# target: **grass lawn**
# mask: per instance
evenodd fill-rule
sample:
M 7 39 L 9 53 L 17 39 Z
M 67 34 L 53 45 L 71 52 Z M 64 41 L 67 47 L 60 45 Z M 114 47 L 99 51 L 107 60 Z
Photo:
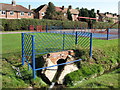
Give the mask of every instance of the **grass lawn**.
M 24 84 L 24 87 L 28 87 L 29 86 L 28 81 L 25 82 L 22 80 L 18 78 L 16 78 L 15 71 L 11 71 L 14 70 L 10 67 L 13 65 L 20 65 L 21 63 L 21 34 L 3 34 L 2 37 L 2 52 L 3 58 L 9 59 L 7 60 L 13 63 L 11 64 L 3 60 L 3 65 L 4 63 L 3 68 L 4 68 L 2 74 L 4 75 L 3 78 L 4 82 L 3 85 L 10 87 L 10 86 L 13 87 L 22 87 Z M 93 50 L 94 50 L 98 49 L 98 51 L 101 50 L 106 53 L 106 55 L 110 56 L 112 58 L 116 58 L 118 55 L 116 50 L 118 50 L 118 39 L 112 40 L 105 40 L 93 39 Z M 107 75 L 106 75 L 100 78 L 102 79 L 106 79 L 106 81 L 108 81 L 108 84 L 112 84 L 116 86 L 114 87 L 117 87 L 117 81 L 118 77 L 117 79 L 118 74 L 114 73 L 108 75 L 109 78 L 107 78 Z M 49 42 L 50 38 L 48 37 L 53 37 L 48 35 L 44 41 L 46 44 L 47 45 L 51 45 L 53 47 L 62 48 L 62 44 L 60 47 L 58 45 L 62 42 L 60 38 L 63 38 L 60 36 L 61 37 L 55 36 L 54 35 L 54 40 L 55 40 L 59 43 L 54 43 L 54 46 L 52 42 Z M 103 81 L 99 79 L 98 78 L 98 83 L 104 84 L 103 87 L 107 87 L 111 85 L 107 85 L 107 82 L 104 83 L 101 83 L 105 81 Z M 72 43 L 73 39 L 70 39 L 68 43 L 69 43 L 69 45 L 73 46 L 76 45 Z M 38 36 L 40 39 L 37 41 L 38 44 L 39 42 L 39 40 L 43 40 L 43 37 L 45 37 L 45 35 L 44 33 L 42 37 Z M 45 45 L 42 43 L 41 43 L 37 46 L 41 48 Z M 96 80 L 93 80 L 93 84 L 92 81 L 88 81 L 94 85 L 93 86 L 95 85 L 94 82 Z M 14 83 L 13 85 L 12 82 L 15 82 L 19 85 L 17 85 Z M 116 81 L 114 83 L 110 83 L 114 80 Z M 40 81 L 38 86 L 41 85 L 42 85 Z M 77 86 L 79 87 L 80 86 L 81 88 L 82 84 L 81 86 L 82 82 L 81 84 Z M 25 76 L 30 76 L 26 74 L 25 74 Z M 39 78 L 37 82 L 36 80 L 36 84 L 39 80 Z M 112 52 L 115 50 L 115 53 Z M 12 83 L 7 83 L 7 82 L 11 82 Z M 68 41 L 68 40 L 67 38 L 66 41 Z M 52 38 L 51 41 L 53 41 Z M 22 68 L 23 70 L 25 69 L 23 68 Z M 41 45 L 43 46 L 38 46 Z M 27 82 L 27 84 L 25 83 Z M 86 83 L 85 85 L 87 85 Z M 99 54 L 98 55 L 99 57 Z
M 20 52 L 21 50 L 21 34 L 3 34 L 2 37 L 2 52 L 3 54 L 16 52 Z M 36 38 L 40 38 L 35 42 L 37 42 L 36 47 L 37 47 L 43 50 L 44 46 L 49 48 L 49 46 L 55 48 L 61 48 L 61 50 L 63 46 L 62 41 L 63 43 L 62 37 L 63 39 L 62 35 L 54 35 L 54 37 L 51 36 L 53 35 L 47 35 L 46 37 L 46 34 L 41 34 L 41 36 L 37 36 Z M 117 46 L 114 48 L 117 48 L 118 44 L 118 39 L 111 40 L 107 40 L 93 39 L 93 49 L 96 48 L 102 49 L 109 50 L 108 48 L 113 46 Z M 71 47 L 75 46 L 75 38 L 71 37 L 73 38 L 68 39 L 70 38 L 66 38 L 65 41 L 66 42 L 68 43 L 65 43 L 66 49 L 69 45 L 69 48 L 71 45 Z M 54 41 L 55 41 L 55 43 L 51 42 Z M 44 38 L 45 36 L 45 40 Z
M 16 52 L 20 52 L 21 50 L 21 34 L 3 34 L 2 37 L 2 52 L 3 54 Z
M 120 89 L 119 83 L 120 83 L 119 79 L 120 73 L 120 69 L 115 70 L 114 72 L 108 73 L 98 77 L 83 81 L 83 82 L 76 85 L 70 88 L 118 88 L 119 87 Z

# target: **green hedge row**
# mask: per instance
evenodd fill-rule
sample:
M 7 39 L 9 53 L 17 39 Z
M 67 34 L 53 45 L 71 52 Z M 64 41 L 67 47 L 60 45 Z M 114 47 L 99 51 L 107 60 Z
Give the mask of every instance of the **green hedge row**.
M 52 26 L 62 26 L 64 28 L 68 28 L 81 27 L 79 26 L 87 28 L 87 26 L 88 26 L 86 22 L 72 21 L 67 21 L 53 20 L 48 20 L 42 19 L 44 20 L 34 19 L 2 19 L 1 22 L 2 22 L 2 26 L 0 26 L 1 29 L 5 31 L 9 31 L 22 30 L 28 30 L 29 29 L 29 25 L 34 25 L 35 28 L 35 30 L 37 25 L 42 25 L 47 26 L 45 25 Z
M 96 22 L 93 24 L 93 28 L 103 29 L 110 28 L 114 23 L 101 22 Z M 118 28 L 118 24 L 117 24 L 112 27 L 113 28 Z
M 52 26 L 61 26 L 65 29 L 70 29 L 71 27 L 71 29 L 79 27 L 77 28 L 88 28 L 88 23 L 84 22 L 76 21 L 70 21 L 66 20 L 68 21 L 54 20 L 49 20 L 45 19 L 41 20 L 37 19 L 0 19 L 0 23 L 1 21 L 2 23 L 0 26 L 0 30 L 5 31 L 9 31 L 24 30 L 29 30 L 29 25 L 34 25 L 35 28 L 35 30 L 37 25 L 42 25 L 47 26 L 45 25 Z M 113 23 L 98 22 L 94 22 L 96 23 L 93 23 L 93 28 L 103 29 L 104 28 L 109 28 Z M 118 25 L 116 25 L 112 28 L 118 28 Z

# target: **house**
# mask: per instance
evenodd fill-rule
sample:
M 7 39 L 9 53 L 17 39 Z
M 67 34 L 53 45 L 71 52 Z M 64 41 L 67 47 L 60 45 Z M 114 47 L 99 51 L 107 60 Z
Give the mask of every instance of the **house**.
M 107 19 L 106 21 L 107 17 L 104 13 L 97 13 L 96 16 L 97 20 L 103 22 L 107 22 Z
M 118 15 L 114 14 L 106 14 L 107 17 L 112 19 L 114 23 L 117 22 L 118 22 Z
M 44 4 L 46 5 L 42 5 L 38 7 L 38 8 L 34 10 L 35 12 L 34 17 L 35 15 L 35 18 L 39 19 L 43 19 L 43 18 L 45 15 L 46 10 L 48 6 L 49 5 Z M 79 11 L 75 9 L 70 8 L 70 11 L 72 15 L 72 20 L 74 21 L 78 21 L 77 16 L 78 18 Z M 67 17 L 67 12 L 68 8 L 64 8 L 64 6 L 60 7 L 55 7 L 56 11 L 60 11 L 63 12 L 65 17 Z
M 34 18 L 34 16 L 32 15 L 34 15 L 32 11 L 31 10 L 24 7 L 20 5 L 17 5 L 15 1 L 13 0 L 12 1 L 12 3 L 10 4 L 0 3 L 0 8 L 1 6 L 0 11 L 0 18 L 9 19 L 15 19 L 28 18 Z
M 99 21 L 106 22 L 110 22 L 108 21 L 113 20 L 114 24 L 116 22 L 118 22 L 118 15 L 110 13 L 106 12 L 108 13 L 101 13 L 97 12 L 96 17 L 98 20 Z
M 46 5 L 42 5 L 38 7 L 38 8 L 34 10 L 35 14 L 34 12 L 34 18 L 40 19 L 44 19 L 42 18 L 46 15 L 45 14 L 47 7 L 47 5 L 45 4 Z

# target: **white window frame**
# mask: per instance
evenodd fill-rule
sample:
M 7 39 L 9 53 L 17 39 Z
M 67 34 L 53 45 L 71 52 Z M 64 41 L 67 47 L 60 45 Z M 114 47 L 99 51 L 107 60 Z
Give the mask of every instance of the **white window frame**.
M 31 16 L 33 14 L 30 12 L 28 12 L 28 16 Z
M 6 11 L 2 11 L 1 14 L 4 15 L 6 14 Z M 4 12 L 4 13 L 3 14 L 3 12 Z
M 20 15 L 23 16 L 24 16 L 24 12 L 20 12 Z
M 2 10 L 0 10 L 0 16 L 2 14 Z
M 43 16 L 45 16 L 45 13 L 43 12 L 40 14 Z
M 65 16 L 68 14 L 64 13 L 64 17 Z
M 10 11 L 10 15 L 14 15 L 14 11 Z M 11 12 L 12 12 L 12 13 L 11 14 Z

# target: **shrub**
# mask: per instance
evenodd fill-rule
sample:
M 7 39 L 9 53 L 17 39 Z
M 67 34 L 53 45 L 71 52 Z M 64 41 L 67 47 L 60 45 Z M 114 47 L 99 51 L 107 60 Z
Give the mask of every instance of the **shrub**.
M 96 22 L 93 24 L 93 28 L 102 29 L 111 28 L 109 27 L 113 25 L 113 23 L 103 22 Z M 112 27 L 113 28 L 118 28 L 118 24 L 117 24 Z
M 1 24 L 0 27 L 0 31 L 4 31 L 4 28 Z

